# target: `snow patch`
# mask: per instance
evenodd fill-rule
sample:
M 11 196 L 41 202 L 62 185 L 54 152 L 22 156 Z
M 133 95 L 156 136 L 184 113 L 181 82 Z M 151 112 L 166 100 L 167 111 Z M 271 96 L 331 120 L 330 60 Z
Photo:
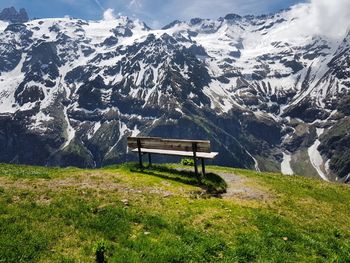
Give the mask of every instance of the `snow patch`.
M 259 169 L 258 161 L 252 156 L 254 155 L 251 155 L 246 149 L 246 153 L 253 159 L 255 164 L 254 163 L 255 169 L 257 172 L 261 172 L 260 167 Z
M 4 21 L 1 21 L 0 19 L 0 31 L 4 31 L 7 27 L 9 23 Z
M 124 123 L 120 121 L 119 122 L 119 133 L 120 131 L 119 137 L 117 141 L 109 150 L 107 154 L 108 154 L 116 147 L 123 137 L 128 130 L 129 130 L 125 123 Z
M 322 157 L 319 151 L 318 152 L 318 148 L 321 143 L 319 140 L 320 139 L 317 139 L 313 145 L 308 149 L 308 154 L 312 165 L 315 169 L 321 178 L 326 181 L 329 181 L 326 174 L 325 173 L 322 168 L 323 168 L 324 162 Z M 318 137 L 324 132 L 324 129 L 317 128 L 317 133 Z
M 109 9 L 106 10 L 103 14 L 103 20 L 106 21 L 112 21 L 116 19 L 116 17 L 114 13 L 114 9 L 109 8 Z
M 37 115 L 32 117 L 31 120 L 32 120 L 35 122 L 31 124 L 31 128 L 44 132 L 47 131 L 48 127 L 47 126 L 47 122 L 48 122 L 54 119 L 48 115 L 44 114 L 43 110 L 42 112 L 41 110 Z
M 133 130 L 132 129 L 132 133 L 131 137 L 135 137 L 139 135 L 140 134 L 140 130 L 138 128 L 136 124 Z
M 18 105 L 16 103 L 14 94 L 15 94 L 16 89 L 21 82 L 23 81 L 24 77 L 24 73 L 21 71 L 26 57 L 26 53 L 25 55 L 23 52 L 21 60 L 14 70 L 10 71 L 12 72 L 1 73 L 0 78 L 0 113 L 14 113 L 18 109 Z
M 68 110 L 67 107 L 64 111 L 64 114 L 67 127 L 66 130 L 67 135 L 67 139 L 65 143 L 62 147 L 61 149 L 63 149 L 69 146 L 69 145 L 74 138 L 75 136 L 75 131 L 73 127 L 71 126 L 70 119 L 69 121 L 67 110 Z
M 93 137 L 100 128 L 101 126 L 101 122 L 95 122 L 94 125 L 90 131 L 87 136 L 89 140 Z
M 294 173 L 291 167 L 291 163 L 290 165 L 292 159 L 292 155 L 291 154 L 283 153 L 283 160 L 281 164 L 281 173 L 285 175 L 293 175 Z

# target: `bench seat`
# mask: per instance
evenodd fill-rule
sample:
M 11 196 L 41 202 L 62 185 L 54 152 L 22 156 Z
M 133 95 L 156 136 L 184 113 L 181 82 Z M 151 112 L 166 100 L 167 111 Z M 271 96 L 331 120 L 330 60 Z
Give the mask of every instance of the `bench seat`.
M 169 150 L 151 149 L 145 148 L 141 148 L 141 152 L 144 153 L 154 154 L 167 155 L 177 156 L 188 157 L 192 157 L 193 159 L 194 155 L 193 152 L 185 151 Z M 208 153 L 204 152 L 197 152 L 196 155 L 197 158 L 210 159 L 214 159 L 218 154 L 218 152 L 212 152 Z M 137 153 L 138 151 L 137 147 L 136 149 L 134 149 L 131 151 Z
M 185 157 L 189 157 L 193 159 L 195 171 L 196 176 L 200 179 L 198 172 L 197 161 L 200 160 L 202 167 L 202 174 L 205 175 L 205 159 L 213 159 L 219 154 L 216 152 L 211 152 L 210 147 L 210 141 L 206 140 L 197 140 L 167 139 L 156 137 L 127 137 L 127 144 L 128 148 L 131 152 L 138 153 L 139 159 L 139 164 L 142 169 L 143 165 L 142 157 L 146 154 L 148 155 L 149 165 L 151 166 L 151 154 L 164 155 L 168 155 Z

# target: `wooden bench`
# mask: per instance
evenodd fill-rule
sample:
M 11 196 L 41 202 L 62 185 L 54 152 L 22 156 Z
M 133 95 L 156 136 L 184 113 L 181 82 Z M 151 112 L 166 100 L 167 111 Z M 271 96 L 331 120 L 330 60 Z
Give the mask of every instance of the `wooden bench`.
M 169 139 L 165 139 L 157 137 L 128 137 L 127 141 L 129 149 L 133 152 L 137 152 L 139 157 L 139 163 L 141 167 L 143 167 L 142 158 L 143 154 L 148 154 L 149 165 L 152 165 L 151 158 L 151 154 L 168 155 L 175 156 L 188 157 L 193 158 L 194 162 L 194 167 L 196 176 L 198 176 L 197 160 L 201 159 L 202 169 L 202 174 L 205 175 L 205 159 L 211 159 L 215 158 L 219 154 L 216 152 L 210 152 L 210 141 L 198 140 L 189 140 Z

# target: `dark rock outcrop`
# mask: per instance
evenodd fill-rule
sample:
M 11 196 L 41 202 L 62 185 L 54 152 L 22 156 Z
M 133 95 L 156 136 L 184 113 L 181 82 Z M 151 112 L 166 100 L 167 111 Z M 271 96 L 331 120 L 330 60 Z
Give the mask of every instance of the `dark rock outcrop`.
M 27 13 L 25 9 L 21 8 L 18 12 L 14 7 L 9 7 L 11 8 L 6 8 L 1 11 L 0 14 L 0 20 L 7 21 L 13 23 L 25 23 L 29 21 L 29 18 Z

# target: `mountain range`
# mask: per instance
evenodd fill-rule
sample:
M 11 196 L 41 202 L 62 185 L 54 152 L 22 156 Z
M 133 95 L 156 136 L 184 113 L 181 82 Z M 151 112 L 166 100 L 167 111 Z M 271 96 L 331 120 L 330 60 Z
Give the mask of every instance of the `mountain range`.
M 186 21 L 175 21 L 161 29 L 151 29 L 145 23 L 122 16 L 110 20 L 88 21 L 67 17 L 29 20 L 25 10 L 13 12 L 12 8 L 4 10 L 0 15 L 0 162 L 56 166 L 96 167 L 135 160 L 135 156 L 127 152 L 126 137 L 133 135 L 157 136 L 169 138 L 207 139 L 212 142 L 212 150 L 220 152 L 213 164 L 292 174 L 306 175 L 325 180 L 347 182 L 350 176 L 350 31 L 340 39 L 303 31 L 300 25 L 310 6 L 304 4 L 271 15 L 245 16 L 230 14 L 216 20 L 196 18 Z M 170 161 L 174 159 L 158 157 L 157 162 Z

